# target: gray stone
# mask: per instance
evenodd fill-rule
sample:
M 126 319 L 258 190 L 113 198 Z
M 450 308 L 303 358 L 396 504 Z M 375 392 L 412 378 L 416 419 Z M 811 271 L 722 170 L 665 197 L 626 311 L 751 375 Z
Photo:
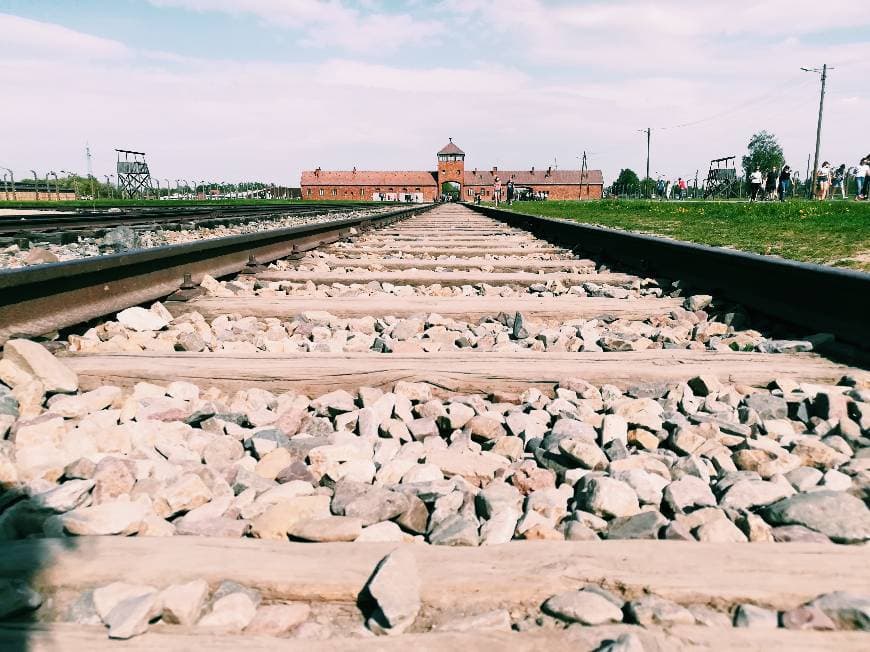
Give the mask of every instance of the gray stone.
M 437 524 L 428 535 L 429 542 L 436 545 L 461 546 L 479 546 L 478 524 L 475 518 L 460 513 L 456 513 L 446 518 Z
M 795 630 L 834 630 L 837 628 L 836 623 L 817 606 L 813 605 L 803 605 L 793 609 L 783 612 L 780 619 L 783 628 Z
M 789 543 L 793 542 L 831 544 L 831 540 L 826 536 L 820 533 L 800 525 L 789 525 L 771 528 L 771 534 L 775 542 Z
M 109 627 L 108 638 L 121 639 L 128 639 L 146 632 L 149 622 L 159 617 L 162 611 L 162 607 L 157 590 L 128 598 L 118 603 L 109 613 L 105 619 L 105 623 Z
M 594 442 L 586 440 L 572 438 L 568 438 L 559 442 L 559 450 L 572 461 L 577 463 L 581 468 L 593 470 L 602 470 L 606 468 L 608 464 L 608 459 L 603 452 Z
M 838 543 L 859 543 L 870 539 L 870 512 L 864 502 L 848 493 L 829 491 L 816 491 L 810 493 L 798 494 L 769 505 L 763 512 L 764 518 L 773 525 L 800 525 L 821 533 Z
M 493 481 L 478 493 L 476 497 L 476 501 L 479 513 L 483 518 L 490 518 L 496 513 L 505 509 L 510 509 L 519 510 L 522 504 L 522 497 L 519 491 L 512 485 L 499 481 Z
M 695 617 L 696 624 L 709 627 L 728 628 L 732 626 L 732 618 L 727 614 L 716 610 L 705 605 L 689 605 L 686 609 Z
M 410 493 L 404 494 L 408 500 L 408 506 L 405 511 L 400 514 L 394 519 L 397 524 L 405 530 L 413 534 L 424 534 L 428 528 L 429 512 L 424 502 L 417 496 Z
M 201 615 L 209 590 L 208 584 L 202 578 L 183 584 L 172 584 L 161 592 L 161 597 L 163 608 L 162 621 L 169 623 L 190 626 L 195 624 Z
M 737 481 L 726 490 L 719 502 L 720 506 L 724 508 L 730 508 L 743 510 L 770 504 L 794 494 L 790 485 L 785 482 L 772 482 L 760 480 L 748 479 Z
M 117 321 L 125 327 L 138 332 L 147 331 L 160 331 L 168 326 L 168 322 L 156 313 L 141 307 L 131 307 L 119 312 L 116 317 Z
M 307 541 L 322 542 L 355 541 L 363 531 L 361 519 L 347 516 L 330 516 L 326 518 L 305 519 L 297 521 L 288 526 L 287 532 L 290 537 Z
M 42 345 L 34 341 L 23 339 L 9 339 L 3 347 L 4 355 L 3 359 L 8 361 L 33 376 L 41 382 L 46 392 L 75 392 L 78 388 L 78 378 L 76 373 L 55 357 Z
M 45 508 L 60 513 L 69 511 L 84 504 L 89 498 L 90 491 L 94 485 L 94 480 L 69 480 L 53 489 L 35 496 L 31 499 L 33 503 Z
M 811 467 L 801 466 L 785 474 L 786 479 L 790 482 L 796 491 L 803 492 L 817 485 L 821 480 L 824 474 L 819 470 Z
M 744 543 L 748 541 L 747 536 L 733 523 L 729 520 L 725 519 L 717 519 L 701 525 L 695 529 L 695 535 L 698 541 L 714 543 Z
M 627 484 L 611 478 L 601 477 L 588 479 L 584 478 L 577 482 L 575 497 L 580 508 L 606 518 L 611 518 L 634 515 L 640 510 L 637 496 L 634 490 Z
M 826 593 L 813 600 L 809 605 L 820 608 L 829 618 L 835 622 L 840 629 L 858 629 L 864 631 L 870 630 L 870 594 L 862 593 L 851 593 L 847 591 L 835 591 L 831 593 Z
M 663 504 L 667 506 L 673 514 L 679 514 L 699 508 L 716 506 L 716 500 L 708 484 L 695 476 L 687 475 L 669 484 L 663 491 Z
M 542 604 L 542 610 L 546 613 L 567 622 L 576 622 L 584 625 L 591 626 L 621 622 L 623 617 L 621 608 L 606 598 L 594 592 L 585 590 L 562 592 L 550 597 Z
M 406 547 L 399 547 L 380 561 L 364 590 L 376 603 L 376 608 L 367 622 L 370 629 L 378 634 L 400 634 L 412 625 L 421 607 L 420 582 L 416 562 L 411 550 Z
M 361 520 L 362 526 L 368 526 L 375 523 L 392 519 L 405 512 L 409 506 L 408 498 L 403 494 L 383 488 L 370 486 L 362 495 L 346 502 L 342 511 L 344 516 L 355 517 Z
M 657 511 L 646 511 L 632 516 L 617 518 L 611 521 L 606 533 L 607 539 L 657 539 L 662 528 L 668 524 L 668 520 Z
M 690 625 L 696 623 L 693 615 L 684 607 L 672 601 L 653 595 L 646 595 L 636 600 L 630 601 L 625 608 L 627 621 L 644 626 L 659 625 L 670 625 L 685 624 Z
M 211 628 L 218 631 L 227 633 L 240 632 L 248 626 L 254 618 L 256 613 L 256 604 L 246 592 L 240 591 L 235 591 L 212 601 L 212 610 L 200 619 L 198 627 Z
M 780 419 L 787 418 L 788 414 L 788 406 L 785 399 L 767 392 L 758 392 L 749 395 L 744 402 L 746 406 L 755 410 L 762 419 Z
M 776 629 L 778 626 L 778 615 L 776 611 L 749 604 L 739 604 L 736 609 L 733 618 L 733 623 L 734 627 Z

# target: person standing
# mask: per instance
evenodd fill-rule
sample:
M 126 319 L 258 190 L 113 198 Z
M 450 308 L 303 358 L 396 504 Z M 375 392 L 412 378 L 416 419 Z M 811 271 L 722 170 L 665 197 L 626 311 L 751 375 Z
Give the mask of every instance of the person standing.
M 791 183 L 791 173 L 790 166 L 786 165 L 781 169 L 778 180 L 779 201 L 781 202 L 785 201 L 786 196 L 790 189 Z
M 765 183 L 765 199 L 770 200 L 776 199 L 776 195 L 777 179 L 778 177 L 776 169 L 772 169 L 766 176 Z
M 493 190 L 494 200 L 496 208 L 499 204 L 499 202 L 501 195 L 501 184 L 500 180 L 498 176 L 494 178 Z
M 833 173 L 832 199 L 839 188 L 842 200 L 846 198 L 845 186 L 846 174 L 846 168 L 845 164 L 841 164 Z
M 867 182 L 870 177 L 870 161 L 866 158 L 862 159 L 857 167 L 854 175 L 855 177 L 857 191 L 856 192 L 856 199 L 861 200 L 865 199 L 868 188 Z
M 830 188 L 831 172 L 830 162 L 824 161 L 821 168 L 818 170 L 817 179 L 818 184 L 817 195 L 817 199 L 822 200 L 827 199 L 827 195 Z
M 671 180 L 667 180 L 666 184 L 665 193 L 665 199 L 670 200 L 673 189 L 673 183 Z
M 763 179 L 763 176 L 759 168 L 756 168 L 754 172 L 751 173 L 750 178 L 750 202 L 755 202 L 760 192 Z
M 512 205 L 514 199 L 514 195 L 515 191 L 513 180 L 509 180 L 507 184 L 507 201 L 508 205 Z

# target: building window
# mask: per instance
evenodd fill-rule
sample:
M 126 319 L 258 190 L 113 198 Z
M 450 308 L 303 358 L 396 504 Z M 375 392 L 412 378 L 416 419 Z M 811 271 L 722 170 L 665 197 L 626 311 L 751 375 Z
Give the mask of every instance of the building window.
M 308 188 L 307 191 L 307 195 L 310 197 L 312 193 L 311 192 L 311 188 Z
M 332 194 L 333 196 L 337 196 L 337 189 L 332 189 Z
M 365 191 L 364 189 L 360 189 L 360 197 L 364 197 L 365 195 Z
M 321 198 L 324 194 L 324 190 L 322 188 L 320 189 L 319 190 L 319 196 L 321 196 Z
M 415 192 L 420 192 L 420 187 L 416 187 L 415 190 Z

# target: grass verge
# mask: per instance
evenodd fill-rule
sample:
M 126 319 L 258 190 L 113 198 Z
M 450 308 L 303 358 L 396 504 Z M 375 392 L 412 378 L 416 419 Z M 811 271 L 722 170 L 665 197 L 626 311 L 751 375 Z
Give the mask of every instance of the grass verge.
M 669 237 L 697 243 L 783 257 L 800 261 L 844 267 L 870 272 L 870 202 L 841 201 L 833 202 L 818 202 L 800 201 L 753 203 L 719 202 L 668 202 L 637 200 L 607 200 L 594 202 L 558 201 L 514 203 L 512 210 L 531 215 L 573 220 L 589 224 Z

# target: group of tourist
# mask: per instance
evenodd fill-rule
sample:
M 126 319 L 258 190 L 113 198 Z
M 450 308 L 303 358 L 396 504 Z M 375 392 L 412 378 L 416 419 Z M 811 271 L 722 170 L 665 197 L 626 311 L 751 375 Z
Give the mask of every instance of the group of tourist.
M 817 178 L 816 198 L 820 200 L 833 199 L 838 193 L 842 199 L 847 199 L 849 180 L 854 178 L 856 189 L 856 200 L 863 200 L 867 199 L 867 192 L 870 187 L 870 153 L 857 164 L 847 170 L 846 164 L 842 164 L 835 168 L 827 161 L 823 162 L 822 166 L 818 169 Z
M 662 200 L 670 200 L 672 197 L 680 200 L 688 198 L 689 194 L 687 181 L 679 176 L 676 182 L 670 179 L 665 179 L 660 176 L 657 180 L 655 188 L 655 193 L 658 198 Z
M 870 189 L 870 153 L 857 165 L 849 168 L 844 164 L 835 167 L 825 160 L 817 171 L 815 197 L 819 200 L 835 199 L 838 194 L 842 200 L 848 198 L 850 180 L 855 179 L 856 200 L 865 200 Z M 765 172 L 758 167 L 749 175 L 749 202 L 763 200 L 777 200 L 784 201 L 789 192 L 800 184 L 796 173 L 792 172 L 789 166 L 785 165 L 780 170 L 774 169 Z
M 796 175 L 787 164 L 780 169 L 775 168 L 764 173 L 758 166 L 749 176 L 749 201 L 753 202 L 761 200 L 771 201 L 775 200 L 784 201 L 797 181 Z

